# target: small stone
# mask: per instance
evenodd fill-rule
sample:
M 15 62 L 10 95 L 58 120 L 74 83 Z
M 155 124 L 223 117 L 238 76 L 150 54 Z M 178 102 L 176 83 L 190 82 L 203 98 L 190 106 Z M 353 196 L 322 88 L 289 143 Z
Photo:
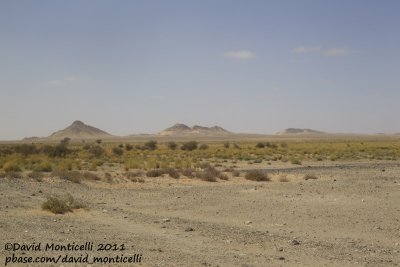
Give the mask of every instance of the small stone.
M 363 200 L 362 198 L 362 202 L 365 202 L 364 198 Z
M 277 258 L 279 259 L 277 260 L 285 260 L 285 257 L 281 256 Z
M 194 231 L 194 229 L 190 227 L 189 227 L 185 229 L 185 232 L 189 232 Z
M 161 221 L 166 222 L 170 222 L 170 218 L 165 218 Z
M 300 242 L 298 240 L 294 239 L 291 241 L 292 246 L 293 245 L 300 245 Z
M 245 225 L 249 225 L 252 224 L 252 221 L 245 221 Z

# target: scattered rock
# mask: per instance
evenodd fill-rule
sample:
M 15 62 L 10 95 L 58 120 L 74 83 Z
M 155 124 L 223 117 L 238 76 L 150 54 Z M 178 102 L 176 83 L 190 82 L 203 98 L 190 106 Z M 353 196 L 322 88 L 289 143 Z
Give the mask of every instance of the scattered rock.
M 300 245 L 300 242 L 298 240 L 294 239 L 290 242 L 292 245 Z
M 161 221 L 166 222 L 170 222 L 170 218 L 165 218 Z
M 185 229 L 185 232 L 189 232 L 194 231 L 194 229 L 190 227 L 189 227 Z
M 252 224 L 252 221 L 245 221 L 245 225 L 249 225 Z
M 281 256 L 277 258 L 279 259 L 277 260 L 285 260 L 285 257 Z

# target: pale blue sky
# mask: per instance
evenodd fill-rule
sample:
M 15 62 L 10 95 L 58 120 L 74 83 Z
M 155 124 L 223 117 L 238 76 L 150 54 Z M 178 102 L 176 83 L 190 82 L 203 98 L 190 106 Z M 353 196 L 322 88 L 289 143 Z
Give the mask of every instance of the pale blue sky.
M 235 132 L 273 133 L 289 127 L 314 128 L 322 131 L 359 133 L 400 132 L 400 1 L 322 1 L 244 1 L 101 1 L 97 0 L 77 1 L 29 1 L 0 1 L 0 140 L 22 138 L 28 136 L 46 136 L 78 119 L 117 135 L 147 132 L 157 132 L 178 122 L 208 126 L 219 125 Z

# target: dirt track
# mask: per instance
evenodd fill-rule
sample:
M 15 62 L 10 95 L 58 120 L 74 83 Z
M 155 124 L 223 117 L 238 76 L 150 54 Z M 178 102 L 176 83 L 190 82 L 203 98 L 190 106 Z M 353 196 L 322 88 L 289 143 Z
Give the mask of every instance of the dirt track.
M 100 182 L 77 184 L 61 180 L 39 182 L 24 180 L 0 179 L 0 234 L 2 243 L 13 242 L 30 244 L 34 242 L 65 244 L 69 242 L 82 243 L 89 241 L 96 243 L 124 243 L 127 249 L 123 254 L 139 253 L 143 255 L 141 266 L 400 266 L 400 163 L 349 164 L 333 166 L 318 166 L 274 169 L 268 172 L 288 174 L 289 182 L 250 182 L 241 177 L 215 183 L 186 179 L 158 178 L 147 178 L 144 184 L 125 183 L 110 185 Z M 67 192 L 88 204 L 89 211 L 80 210 L 62 215 L 54 215 L 39 208 L 49 194 L 62 194 Z M 122 254 L 118 252 L 99 253 L 90 251 L 90 255 L 108 256 Z M 306 181 L 301 178 L 307 173 L 315 174 L 319 179 Z M 0 255 L 2 263 L 10 253 L 2 249 Z M 30 266 L 27 264 L 12 264 L 8 266 Z M 35 252 L 25 252 L 29 256 L 36 256 Z M 128 264 L 113 264 L 112 266 L 131 266 Z

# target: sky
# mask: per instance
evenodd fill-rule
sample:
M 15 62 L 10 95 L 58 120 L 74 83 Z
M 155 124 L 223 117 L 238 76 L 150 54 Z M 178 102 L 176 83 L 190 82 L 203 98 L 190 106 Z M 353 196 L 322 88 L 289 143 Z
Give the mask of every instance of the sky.
M 333 1 L 297 0 L 258 1 L 254 0 L 140 1 L 107 0 L 65 1 L 44 0 L 32 1 L 0 1 L 0 140 L 11 140 L 31 136 L 46 136 L 69 125 L 77 119 L 116 135 L 158 132 L 178 122 L 189 125 L 220 126 L 234 132 L 271 134 L 289 127 L 307 128 L 336 133 L 400 133 L 400 1 L 338 0 Z

